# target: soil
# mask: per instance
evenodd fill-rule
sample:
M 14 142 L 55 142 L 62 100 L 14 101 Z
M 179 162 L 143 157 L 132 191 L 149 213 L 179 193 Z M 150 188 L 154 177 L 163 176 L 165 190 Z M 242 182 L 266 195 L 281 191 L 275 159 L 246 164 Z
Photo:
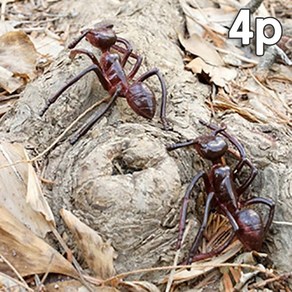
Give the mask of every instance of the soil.
M 94 125 L 90 131 L 72 147 L 67 139 L 78 127 L 69 133 L 42 161 L 42 177 L 54 183 L 42 186 L 56 218 L 59 231 L 65 231 L 58 211 L 63 207 L 70 210 L 84 222 L 97 231 L 105 240 L 109 240 L 117 253 L 115 264 L 117 273 L 152 266 L 172 265 L 177 235 L 180 204 L 186 187 L 196 173 L 209 165 L 189 149 L 167 153 L 165 145 L 193 138 L 206 132 L 206 128 L 199 124 L 199 118 L 210 122 L 211 112 L 205 101 L 210 93 L 210 87 L 199 82 L 196 76 L 184 69 L 183 57 L 184 53 L 179 45 L 177 35 L 184 32 L 185 19 L 179 1 L 152 0 L 126 1 L 78 1 L 63 0 L 52 5 L 52 11 L 63 11 L 75 17 L 65 19 L 71 26 L 68 43 L 85 27 L 90 27 L 102 21 L 113 22 L 116 34 L 131 41 L 135 50 L 144 57 L 139 75 L 154 67 L 158 68 L 165 77 L 168 92 L 167 115 L 173 126 L 173 131 L 164 131 L 157 115 L 151 122 L 137 116 L 128 106 L 125 100 L 120 98 L 102 120 Z M 39 113 L 48 97 L 52 96 L 66 81 L 91 63 L 84 57 L 79 57 L 71 63 L 66 49 L 41 76 L 27 86 L 15 108 L 8 112 L 0 121 L 1 135 L 5 140 L 24 143 L 34 156 L 45 149 L 87 108 L 97 100 L 107 95 L 93 74 L 88 74 L 63 94 L 41 119 Z M 227 111 L 217 115 L 213 122 L 226 124 L 229 132 L 242 142 L 251 160 L 259 171 L 251 190 L 254 195 L 273 199 L 276 203 L 275 221 L 292 221 L 291 129 L 288 125 L 252 123 L 236 113 Z M 270 256 L 276 268 L 281 271 L 289 271 L 292 260 L 291 239 L 292 227 L 273 224 L 263 248 Z M 154 76 L 146 82 L 152 87 L 160 102 L 160 87 Z M 83 41 L 82 47 L 89 46 Z

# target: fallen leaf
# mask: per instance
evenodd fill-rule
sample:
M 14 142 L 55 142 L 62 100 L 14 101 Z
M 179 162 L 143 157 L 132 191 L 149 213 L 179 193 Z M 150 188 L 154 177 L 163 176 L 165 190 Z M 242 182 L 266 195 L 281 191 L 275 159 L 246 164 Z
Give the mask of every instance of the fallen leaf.
M 204 40 L 202 37 L 196 34 L 192 34 L 188 39 L 186 39 L 181 35 L 179 35 L 179 40 L 182 45 L 185 49 L 187 51 L 198 57 L 202 58 L 206 63 L 216 66 L 223 66 L 224 62 L 219 54 L 213 46 L 213 45 Z
M 62 208 L 60 212 L 62 218 L 69 229 L 72 233 L 75 239 L 83 257 L 90 269 L 94 272 L 95 276 L 99 276 L 103 279 L 106 279 L 115 275 L 115 270 L 113 264 L 113 260 L 115 256 L 114 250 L 108 242 L 104 242 L 97 232 L 92 229 L 83 223 L 70 212 Z
M 234 80 L 237 76 L 237 71 L 233 68 L 219 67 L 210 65 L 206 63 L 203 59 L 199 58 L 196 58 L 186 65 L 186 68 L 190 70 L 195 74 L 199 74 L 203 72 L 205 73 L 210 77 L 210 81 L 214 83 L 216 85 L 223 88 L 229 81 Z
M 25 32 L 19 31 L 10 31 L 1 36 L 0 37 L 0 67 L 4 68 L 10 72 L 9 78 L 16 78 L 15 82 L 21 81 L 21 85 L 25 84 L 26 79 L 33 80 L 36 76 L 36 63 L 38 56 L 38 54 L 33 44 Z M 0 77 L 0 86 L 10 93 L 16 90 L 12 83 L 12 81 L 10 82 L 3 80 L 5 76 L 1 74 Z M 24 76 L 27 78 L 19 78 L 13 76 Z
M 1 142 L 0 147 L 0 206 L 4 207 L 20 221 L 28 227 L 32 232 L 41 237 L 45 236 L 47 232 L 51 231 L 51 224 L 55 225 L 53 215 L 48 204 L 45 199 L 40 188 L 39 181 L 31 164 L 26 162 L 28 158 L 24 148 L 21 144 L 15 143 Z M 22 161 L 24 163 L 14 163 Z
M 40 182 L 34 169 L 32 165 L 33 164 L 27 163 L 28 170 L 27 189 L 26 202 L 30 204 L 34 211 L 41 214 L 45 217 L 46 221 L 51 223 L 51 224 L 55 225 L 55 222 L 53 214 L 44 196 L 43 195 L 41 187 Z M 26 160 L 29 160 L 28 154 L 24 148 L 18 144 L 20 149 L 20 154 L 23 150 L 23 154 Z
M 39 53 L 44 56 L 47 56 L 52 58 L 56 58 L 63 49 L 64 51 L 64 46 L 59 43 L 61 42 L 57 40 L 47 36 L 43 36 L 41 37 L 34 38 L 32 37 L 31 39 L 38 53 Z
M 62 274 L 76 278 L 78 277 L 78 274 L 71 264 L 61 255 L 44 241 L 35 235 L 18 220 L 7 210 L 3 207 L 0 207 L 0 253 L 17 271 L 22 277 L 30 275 L 41 274 L 48 272 Z M 3 261 L 0 261 L 0 270 L 4 273 L 15 278 L 15 275 L 11 268 Z
M 0 86 L 8 92 L 11 93 L 18 89 L 19 88 L 23 85 L 23 83 L 20 78 L 17 78 L 13 77 L 13 73 L 10 71 L 1 66 L 0 67 Z
M 180 3 L 184 13 L 185 13 L 187 22 L 187 28 L 190 35 L 196 33 L 203 37 L 204 31 L 202 25 L 207 26 L 215 32 L 221 35 L 227 34 L 228 30 L 228 27 L 230 27 L 237 13 L 237 9 L 229 10 L 225 10 L 221 8 L 209 7 L 202 7 L 201 3 L 199 4 L 200 8 L 189 1 L 184 0 L 180 0 Z M 204 0 L 204 4 L 208 4 Z

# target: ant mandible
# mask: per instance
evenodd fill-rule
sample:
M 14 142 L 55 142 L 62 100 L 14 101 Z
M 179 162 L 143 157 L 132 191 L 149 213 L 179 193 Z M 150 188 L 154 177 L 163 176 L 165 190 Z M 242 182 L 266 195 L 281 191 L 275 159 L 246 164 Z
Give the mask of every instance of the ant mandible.
M 203 179 L 207 195 L 206 200 L 205 210 L 201 226 L 195 238 L 188 255 L 187 264 L 217 255 L 225 249 L 236 236 L 241 242 L 246 250 L 260 250 L 265 236 L 272 222 L 275 206 L 274 202 L 269 199 L 259 197 L 251 198 L 245 201 L 239 197 L 245 192 L 256 176 L 257 170 L 252 163 L 248 160 L 244 149 L 237 139 L 226 132 L 226 127 L 221 127 L 201 121 L 199 122 L 213 131 L 208 135 L 202 135 L 193 140 L 168 146 L 166 150 L 171 151 L 182 147 L 193 146 L 199 155 L 203 158 L 212 162 L 212 168 L 207 172 L 201 171 L 193 177 L 187 189 L 184 197 L 180 215 L 179 232 L 177 243 L 177 249 L 181 248 L 183 235 L 186 223 L 188 203 L 192 192 L 199 179 Z M 207 225 L 210 212 L 214 208 L 219 212 L 227 217 L 231 225 L 233 230 L 226 242 L 216 249 L 210 252 L 201 254 L 197 254 L 200 243 L 205 229 Z M 233 170 L 223 162 L 223 156 L 228 152 L 233 153 L 224 138 L 217 134 L 223 135 L 232 144 L 237 148 L 239 155 L 234 153 L 238 161 Z M 269 211 L 265 225 L 259 214 L 255 210 L 244 207 L 256 204 L 263 204 L 269 207 Z M 248 177 L 240 184 L 239 180 L 240 173 L 245 164 L 251 171 Z
M 150 120 L 154 117 L 156 110 L 156 100 L 153 92 L 143 81 L 154 75 L 157 76 L 161 85 L 162 95 L 160 114 L 160 118 L 164 129 L 169 130 L 171 127 L 166 118 L 166 101 L 167 93 L 164 79 L 157 68 L 152 69 L 143 74 L 135 80 L 133 79 L 140 67 L 142 62 L 142 57 L 137 54 L 132 52 L 132 45 L 126 40 L 117 36 L 113 29 L 113 25 L 102 25 L 95 29 L 87 29 L 81 32 L 80 36 L 69 44 L 70 54 L 72 60 L 77 54 L 83 54 L 89 57 L 93 63 L 69 81 L 63 87 L 58 90 L 56 94 L 49 98 L 45 106 L 40 113 L 42 117 L 52 103 L 54 103 L 61 94 L 85 75 L 93 70 L 104 89 L 109 92 L 111 99 L 103 110 L 99 113 L 93 114 L 75 134 L 70 138 L 70 143 L 73 144 L 90 129 L 93 124 L 101 118 L 114 103 L 118 96 L 125 97 L 130 107 L 139 115 Z M 102 53 L 99 62 L 93 53 L 84 49 L 72 49 L 84 38 L 93 46 L 100 49 Z M 130 57 L 136 60 L 130 72 L 127 75 L 124 67 Z M 121 57 L 117 54 L 110 51 L 112 49 L 122 54 Z M 118 43 L 124 44 L 125 48 L 117 44 Z

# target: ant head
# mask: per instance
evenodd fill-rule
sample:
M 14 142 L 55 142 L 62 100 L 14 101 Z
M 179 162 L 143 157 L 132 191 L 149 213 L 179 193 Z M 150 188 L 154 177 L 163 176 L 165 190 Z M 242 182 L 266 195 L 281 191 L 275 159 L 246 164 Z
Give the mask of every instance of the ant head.
M 86 40 L 92 45 L 104 51 L 108 50 L 111 46 L 115 44 L 117 37 L 113 29 L 113 25 L 111 24 L 107 24 L 109 25 L 102 25 L 95 29 L 90 29 L 86 34 Z
M 211 161 L 215 161 L 221 158 L 226 152 L 228 148 L 228 144 L 226 142 L 222 137 L 216 135 L 220 132 L 224 130 L 225 129 L 221 129 L 213 132 L 209 135 L 207 135 L 201 136 L 195 139 L 195 141 L 194 146 L 196 150 L 202 158 L 207 159 Z

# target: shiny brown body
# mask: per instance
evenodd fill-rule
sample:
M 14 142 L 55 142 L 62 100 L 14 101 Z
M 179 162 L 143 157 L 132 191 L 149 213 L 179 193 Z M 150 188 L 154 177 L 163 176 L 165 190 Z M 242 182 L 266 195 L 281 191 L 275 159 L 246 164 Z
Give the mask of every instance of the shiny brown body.
M 156 74 L 161 85 L 162 94 L 160 116 L 164 129 L 169 129 L 170 127 L 166 119 L 166 98 L 167 94 L 165 82 L 157 67 L 150 70 L 134 80 L 133 79 L 140 67 L 142 62 L 142 57 L 134 53 L 130 44 L 127 40 L 116 36 L 112 25 L 104 25 L 96 29 L 89 29 L 82 32 L 80 37 L 73 41 L 69 46 L 71 50 L 70 57 L 72 59 L 79 54 L 83 54 L 89 57 L 93 64 L 81 72 L 60 89 L 56 94 L 49 99 L 40 114 L 41 116 L 45 113 L 52 103 L 54 103 L 60 95 L 72 85 L 89 72 L 93 71 L 97 76 L 104 89 L 110 93 L 111 99 L 105 108 L 102 112 L 94 115 L 86 122 L 70 140 L 73 145 L 80 137 L 86 133 L 95 122 L 99 120 L 114 103 L 117 97 L 125 97 L 130 107 L 139 115 L 150 120 L 154 117 L 156 110 L 156 99 L 153 92 L 143 81 Z M 102 53 L 99 61 L 92 52 L 82 49 L 72 49 L 84 38 L 93 46 L 100 49 Z M 128 74 L 124 68 L 130 58 L 132 58 L 136 61 Z
M 180 216 L 179 233 L 177 244 L 178 250 L 181 246 L 187 215 L 187 206 L 192 192 L 199 179 L 203 179 L 207 196 L 206 199 L 205 211 L 202 223 L 193 243 L 187 261 L 188 263 L 213 256 L 218 254 L 228 246 L 235 236 L 240 240 L 246 250 L 258 250 L 261 248 L 265 235 L 269 228 L 273 219 L 275 204 L 269 199 L 257 197 L 243 201 L 242 196 L 254 179 L 258 171 L 247 158 L 243 146 L 223 128 L 200 121 L 200 122 L 214 131 L 209 135 L 200 136 L 193 140 L 168 146 L 167 150 L 171 151 L 178 148 L 189 146 L 193 146 L 201 157 L 212 162 L 212 166 L 208 172 L 202 171 L 197 174 L 192 180 L 186 191 L 184 198 Z M 233 231 L 227 241 L 219 248 L 211 252 L 204 254 L 197 254 L 202 237 L 207 224 L 210 211 L 215 208 L 219 212 L 226 216 L 231 224 Z M 229 149 L 228 145 L 223 137 L 227 138 L 230 143 L 238 149 L 238 161 L 234 169 L 224 164 L 222 158 Z M 257 212 L 247 207 L 256 204 L 264 204 L 270 209 L 265 223 Z M 250 174 L 243 182 L 239 183 L 240 172 L 244 166 L 248 166 L 251 170 Z

